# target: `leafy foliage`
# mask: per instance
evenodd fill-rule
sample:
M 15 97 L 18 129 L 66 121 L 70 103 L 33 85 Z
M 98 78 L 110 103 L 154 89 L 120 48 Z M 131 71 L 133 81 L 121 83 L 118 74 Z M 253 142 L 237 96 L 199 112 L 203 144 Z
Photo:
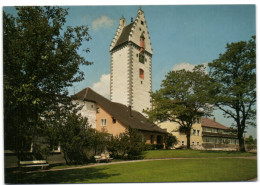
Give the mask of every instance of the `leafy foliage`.
M 91 64 L 82 56 L 77 53 L 81 48 L 82 43 L 91 39 L 88 33 L 88 29 L 86 26 L 70 27 L 65 28 L 67 10 L 57 7 L 17 7 L 17 18 L 3 13 L 3 31 L 4 87 L 4 114 L 5 148 L 13 150 L 18 154 L 18 158 L 28 151 L 28 147 L 34 138 L 43 135 L 42 131 L 44 127 L 49 113 L 56 112 L 62 103 L 64 106 L 71 101 L 68 95 L 67 87 L 72 86 L 72 83 L 83 80 L 83 72 L 79 70 L 79 65 L 87 65 Z M 84 49 L 84 53 L 90 52 L 88 49 Z
M 207 98 L 208 90 L 211 85 L 209 77 L 205 72 L 205 68 L 201 65 L 196 67 L 191 71 L 182 70 L 176 71 L 170 71 L 166 76 L 161 85 L 161 89 L 152 94 L 153 105 L 153 109 L 148 110 L 144 111 L 149 115 L 149 119 L 152 121 L 163 121 L 168 120 L 173 122 L 177 122 L 180 126 L 181 130 L 186 134 L 187 140 L 187 147 L 190 148 L 190 134 L 192 126 L 196 119 L 202 117 L 200 116 L 209 115 L 212 110 L 212 106 L 209 104 L 211 100 Z
M 127 131 L 121 134 L 119 135 L 121 136 L 116 136 L 112 137 L 109 144 L 107 148 L 110 152 L 112 152 L 113 157 L 118 158 L 123 158 L 127 157 L 129 159 L 137 159 L 142 157 L 142 152 L 144 151 L 145 147 L 144 143 L 142 141 L 142 137 L 141 133 L 137 130 L 136 129 L 128 128 Z
M 219 55 L 219 58 L 215 60 L 211 63 L 209 63 L 210 71 L 210 75 L 213 80 L 214 84 L 214 91 L 212 99 L 217 107 L 222 110 L 225 116 L 234 119 L 237 128 L 240 150 L 245 151 L 244 144 L 243 134 L 247 125 L 255 126 L 256 124 L 255 118 L 256 114 L 256 109 L 255 105 L 256 101 L 256 55 L 255 50 L 256 48 L 255 37 L 251 37 L 253 38 L 247 42 L 243 41 L 227 44 L 225 53 Z

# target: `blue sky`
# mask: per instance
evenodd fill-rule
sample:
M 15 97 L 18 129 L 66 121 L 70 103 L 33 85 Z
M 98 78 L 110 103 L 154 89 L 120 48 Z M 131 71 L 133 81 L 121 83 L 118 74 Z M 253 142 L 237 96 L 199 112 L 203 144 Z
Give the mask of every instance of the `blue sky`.
M 160 6 L 142 6 L 146 19 L 153 49 L 152 66 L 152 82 L 153 90 L 160 88 L 161 81 L 170 70 L 185 67 L 191 67 L 191 66 L 210 62 L 218 57 L 220 53 L 225 52 L 226 43 L 237 42 L 242 40 L 247 41 L 256 33 L 255 5 L 166 5 Z M 89 60 L 95 63 L 90 66 L 85 66 L 81 68 L 85 73 L 85 80 L 79 83 L 75 84 L 75 93 L 86 87 L 91 87 L 108 98 L 109 88 L 110 58 L 109 47 L 119 24 L 119 20 L 123 15 L 129 24 L 132 16 L 135 20 L 139 6 L 72 6 L 65 8 L 69 8 L 69 12 L 66 25 L 71 26 L 88 25 L 92 40 L 83 44 L 91 50 L 85 57 Z M 214 113 L 217 121 L 225 125 L 230 126 L 233 120 L 225 119 L 220 111 L 215 111 Z M 255 137 L 257 132 L 251 127 L 248 132 Z M 13 8 L 4 7 L 4 10 L 13 14 Z M 74 94 L 74 88 L 69 88 L 70 94 Z

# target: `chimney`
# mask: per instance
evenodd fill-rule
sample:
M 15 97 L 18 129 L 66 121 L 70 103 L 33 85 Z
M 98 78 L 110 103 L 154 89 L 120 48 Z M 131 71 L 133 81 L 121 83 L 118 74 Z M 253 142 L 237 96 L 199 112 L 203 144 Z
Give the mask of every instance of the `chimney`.
M 132 118 L 132 109 L 130 105 L 128 107 L 129 114 Z
M 213 121 L 216 122 L 216 118 L 214 116 Z

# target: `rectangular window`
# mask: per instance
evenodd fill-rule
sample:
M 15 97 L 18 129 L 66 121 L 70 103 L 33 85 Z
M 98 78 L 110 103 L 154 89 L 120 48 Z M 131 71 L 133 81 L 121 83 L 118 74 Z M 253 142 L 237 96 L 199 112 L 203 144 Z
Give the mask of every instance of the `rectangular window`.
M 195 145 L 195 142 L 193 140 L 192 145 Z
M 100 108 L 96 108 L 96 112 L 99 113 L 100 112 Z
M 203 126 L 203 132 L 206 132 L 207 131 L 205 126 L 204 128 Z
M 197 145 L 200 145 L 200 142 L 197 142 Z
M 193 135 L 196 135 L 196 131 L 197 130 L 193 129 Z
M 211 141 L 210 140 L 209 138 L 206 138 L 206 141 L 207 143 Z
M 197 130 L 197 136 L 201 135 L 200 134 L 200 130 Z
M 106 119 L 101 119 L 101 126 L 106 126 Z
M 182 146 L 185 145 L 185 141 L 182 141 Z

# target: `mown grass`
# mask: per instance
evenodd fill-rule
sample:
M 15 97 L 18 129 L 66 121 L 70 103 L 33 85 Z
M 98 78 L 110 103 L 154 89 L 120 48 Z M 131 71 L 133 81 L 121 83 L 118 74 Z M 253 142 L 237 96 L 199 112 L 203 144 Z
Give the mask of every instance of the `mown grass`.
M 30 174 L 6 174 L 5 182 L 8 183 L 49 183 L 115 183 L 119 182 L 123 183 L 128 182 L 205 182 L 212 181 L 216 182 L 223 181 L 245 181 L 257 177 L 257 161 L 250 159 L 228 159 L 214 158 L 210 159 L 206 158 L 200 159 L 183 159 L 167 160 L 145 161 L 131 163 L 111 164 L 103 166 L 90 167 L 81 169 L 66 170 L 58 171 L 38 172 Z
M 241 157 L 254 156 L 257 154 L 245 152 L 229 151 L 211 151 L 193 150 L 152 150 L 150 151 L 145 151 L 144 154 L 144 158 L 146 159 L 150 159 L 169 158 L 184 158 L 209 157 Z

